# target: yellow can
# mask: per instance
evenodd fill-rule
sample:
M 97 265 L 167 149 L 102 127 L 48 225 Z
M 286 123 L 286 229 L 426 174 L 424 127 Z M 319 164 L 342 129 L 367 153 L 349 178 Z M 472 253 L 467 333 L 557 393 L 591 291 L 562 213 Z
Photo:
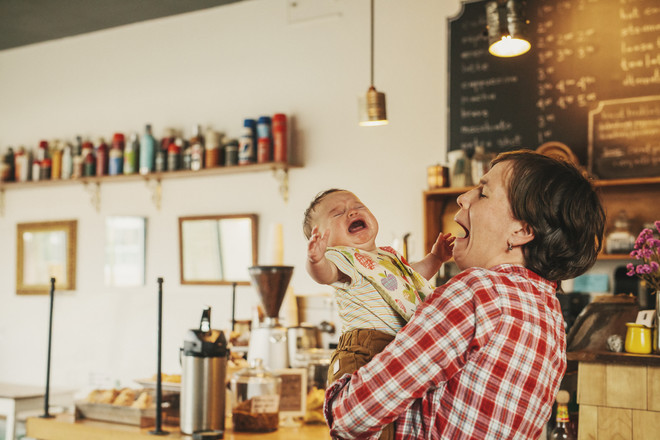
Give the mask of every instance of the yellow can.
M 642 354 L 650 354 L 652 351 L 652 337 L 651 328 L 645 326 L 641 324 L 631 323 L 626 323 L 627 329 L 625 344 L 625 351 L 629 353 Z

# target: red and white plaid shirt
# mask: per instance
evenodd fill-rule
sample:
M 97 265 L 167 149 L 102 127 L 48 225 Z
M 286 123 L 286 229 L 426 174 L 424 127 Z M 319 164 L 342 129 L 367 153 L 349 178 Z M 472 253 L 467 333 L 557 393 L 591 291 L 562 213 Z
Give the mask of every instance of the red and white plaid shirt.
M 350 376 L 346 375 L 331 385 L 326 392 L 325 415 L 334 438 L 376 438 L 383 425 L 396 421 L 396 438 L 411 439 L 538 439 L 545 423 L 549 419 L 553 402 L 566 368 L 564 326 L 559 302 L 555 295 L 556 285 L 521 266 L 501 265 L 488 270 L 476 268 L 466 270 L 438 289 L 419 307 L 411 321 L 397 334 L 396 339 L 369 363 Z

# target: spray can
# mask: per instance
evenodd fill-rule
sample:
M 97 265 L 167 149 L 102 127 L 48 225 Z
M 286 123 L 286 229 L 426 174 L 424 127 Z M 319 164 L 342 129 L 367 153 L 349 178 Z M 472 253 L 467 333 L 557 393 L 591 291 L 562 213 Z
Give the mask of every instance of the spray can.
M 264 163 L 272 161 L 272 143 L 271 122 L 271 118 L 267 116 L 261 116 L 257 123 L 257 163 Z
M 238 163 L 241 165 L 256 163 L 257 156 L 256 153 L 256 121 L 253 119 L 245 119 L 243 133 L 239 139 Z
M 108 175 L 119 175 L 123 174 L 123 151 L 117 146 L 113 145 L 110 149 L 108 153 Z
M 286 115 L 281 113 L 273 115 L 272 126 L 273 148 L 273 160 L 276 162 L 281 162 L 286 163 L 288 159 L 287 149 L 288 151 L 287 134 L 287 122 Z

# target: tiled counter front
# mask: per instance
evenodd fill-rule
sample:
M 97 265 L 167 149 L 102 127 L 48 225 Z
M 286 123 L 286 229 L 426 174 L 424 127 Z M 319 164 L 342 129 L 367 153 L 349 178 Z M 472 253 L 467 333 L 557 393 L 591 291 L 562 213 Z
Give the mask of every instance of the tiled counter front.
M 578 440 L 606 440 L 610 439 L 627 440 L 660 440 L 660 367 L 653 362 L 648 365 L 639 364 L 635 365 L 606 362 L 578 362 L 578 385 L 577 398 L 579 405 L 579 425 Z

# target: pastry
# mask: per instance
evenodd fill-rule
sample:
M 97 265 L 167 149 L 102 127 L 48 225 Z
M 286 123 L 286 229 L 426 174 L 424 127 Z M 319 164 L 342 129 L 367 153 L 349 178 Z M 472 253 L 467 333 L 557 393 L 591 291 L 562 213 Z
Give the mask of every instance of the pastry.
M 113 405 L 124 406 L 131 406 L 133 402 L 134 402 L 136 398 L 136 394 L 134 390 L 129 388 L 123 388 L 119 393 L 115 399 L 112 403 Z
M 149 408 L 152 404 L 153 403 L 153 399 L 151 395 L 146 391 L 143 391 L 138 397 L 131 405 L 132 408 L 145 409 Z

